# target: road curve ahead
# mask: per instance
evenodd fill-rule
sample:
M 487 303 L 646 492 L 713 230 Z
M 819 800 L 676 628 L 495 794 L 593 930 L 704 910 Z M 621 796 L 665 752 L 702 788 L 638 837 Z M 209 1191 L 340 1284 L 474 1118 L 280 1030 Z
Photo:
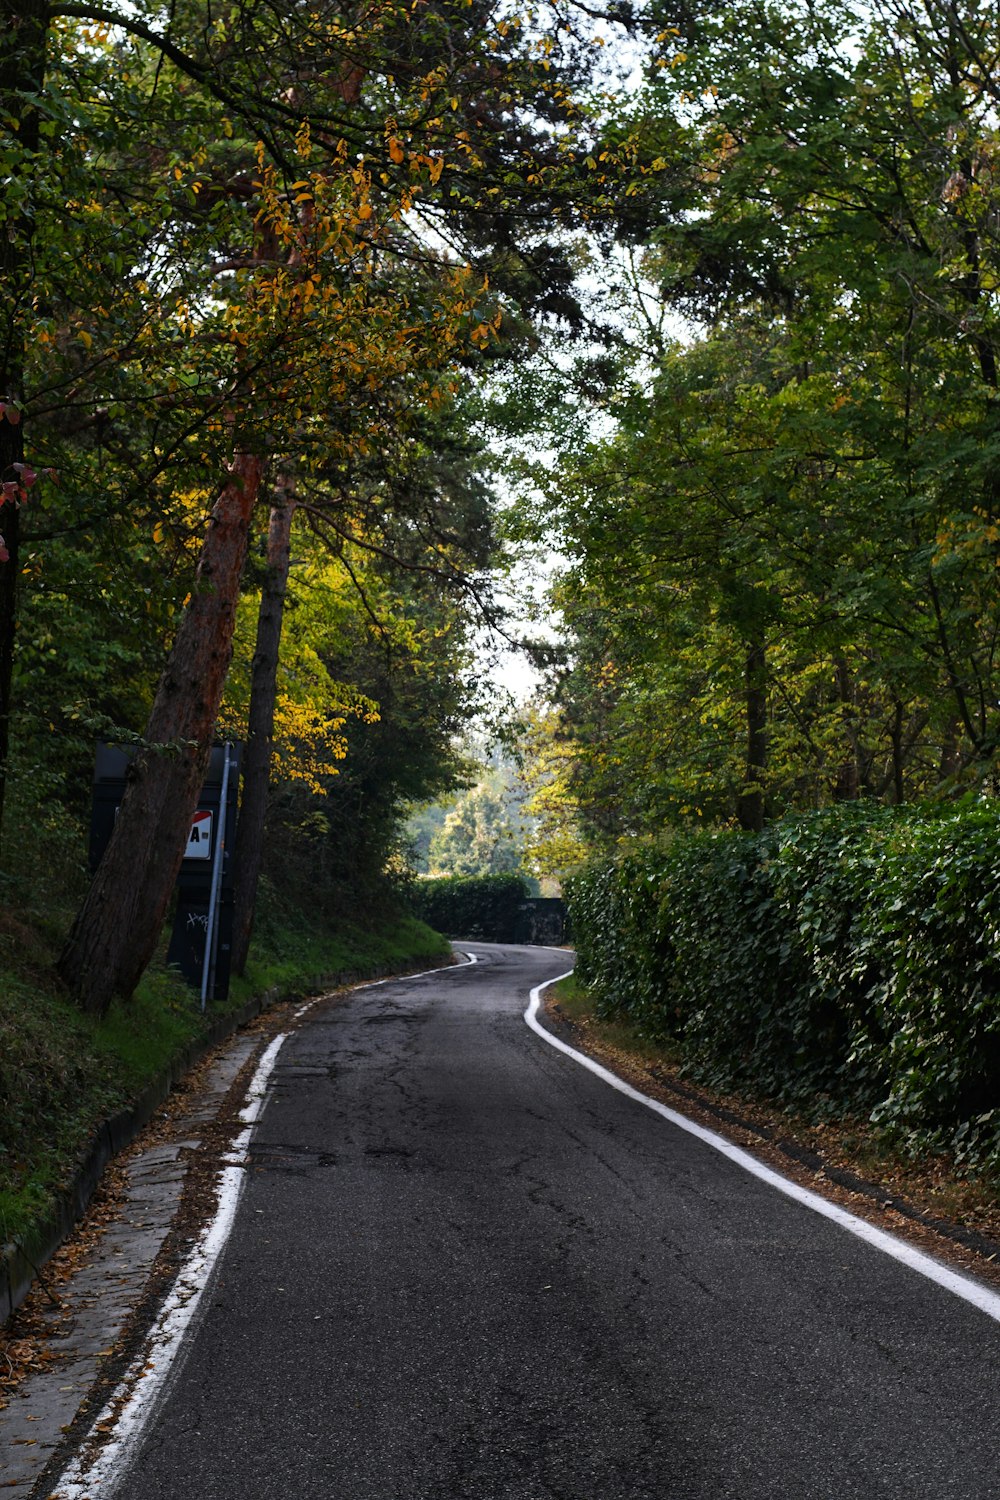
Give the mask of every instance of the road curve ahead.
M 702 1500 L 983 1500 L 1000 1495 L 999 1323 L 777 1192 L 544 1044 L 521 1019 L 530 988 L 569 966 L 558 951 L 470 945 L 480 962 L 467 968 L 357 991 L 347 1001 L 321 1005 L 282 1048 L 255 1136 L 235 1225 L 170 1383 L 117 1490 L 116 1500 Z

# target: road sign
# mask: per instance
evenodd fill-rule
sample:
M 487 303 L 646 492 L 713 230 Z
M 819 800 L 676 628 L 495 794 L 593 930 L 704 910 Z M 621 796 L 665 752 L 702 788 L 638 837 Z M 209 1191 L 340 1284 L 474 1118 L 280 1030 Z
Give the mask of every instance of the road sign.
M 209 974 L 208 992 L 214 1000 L 224 1000 L 228 992 L 233 906 L 234 869 L 229 847 L 237 809 L 241 747 L 238 743 L 213 745 L 179 873 L 173 930 L 166 963 L 178 965 L 188 982 L 202 989 L 205 1000 L 205 969 Z M 113 833 L 117 812 L 125 792 L 129 765 L 136 753 L 133 746 L 97 745 L 89 854 L 91 871 L 96 869 Z M 206 966 L 206 939 L 208 943 L 209 960 Z
M 198 810 L 194 816 L 184 857 L 187 860 L 210 860 L 212 851 L 213 814 L 211 810 Z

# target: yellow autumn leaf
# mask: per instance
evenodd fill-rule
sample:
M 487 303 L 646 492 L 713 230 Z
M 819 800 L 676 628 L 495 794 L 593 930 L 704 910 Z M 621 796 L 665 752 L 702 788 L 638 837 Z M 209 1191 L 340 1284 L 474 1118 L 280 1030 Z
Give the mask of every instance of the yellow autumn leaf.
M 400 140 L 396 137 L 391 137 L 388 142 L 389 156 L 393 163 L 398 164 L 402 163 L 405 157 L 405 153 L 404 148 Z

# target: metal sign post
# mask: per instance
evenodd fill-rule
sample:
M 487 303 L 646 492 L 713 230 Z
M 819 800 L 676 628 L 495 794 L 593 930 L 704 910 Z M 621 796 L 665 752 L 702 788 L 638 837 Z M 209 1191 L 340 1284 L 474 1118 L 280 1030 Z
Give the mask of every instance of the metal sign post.
M 201 1010 L 205 1010 L 209 988 L 214 988 L 218 933 L 217 926 L 218 900 L 225 851 L 227 800 L 232 750 L 230 742 L 224 744 L 223 774 L 219 808 L 219 820 L 214 852 L 201 986 Z
M 199 994 L 203 1011 L 210 1000 L 224 1000 L 228 992 L 232 934 L 234 873 L 228 835 L 236 820 L 242 745 L 237 741 L 213 746 L 178 878 L 173 925 L 167 956 L 168 965 L 176 966 Z M 134 748 L 100 743 L 96 755 L 90 847 L 90 868 L 95 870 L 113 833 L 118 806 L 125 792 L 129 764 L 135 753 Z

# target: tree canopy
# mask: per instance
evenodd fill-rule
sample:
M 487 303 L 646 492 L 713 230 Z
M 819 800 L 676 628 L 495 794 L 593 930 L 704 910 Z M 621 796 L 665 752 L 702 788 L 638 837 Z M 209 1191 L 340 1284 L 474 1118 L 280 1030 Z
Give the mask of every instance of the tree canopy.
M 620 122 L 660 153 L 664 168 L 621 233 L 635 278 L 618 289 L 627 323 L 589 434 L 533 480 L 570 560 L 555 594 L 566 625 L 564 665 L 557 675 L 562 734 L 574 750 L 569 779 L 592 843 L 602 844 L 689 820 L 737 821 L 752 829 L 780 811 L 860 796 L 897 802 L 993 782 L 999 725 L 997 558 L 1000 460 L 997 62 L 1000 28 L 994 8 L 980 3 L 736 4 L 659 6 L 659 54 Z
M 448 684 L 464 660 L 465 617 L 487 605 L 491 523 L 461 407 L 476 372 L 511 356 L 537 319 L 581 320 L 568 233 L 613 215 L 615 174 L 645 176 L 627 142 L 609 141 L 600 170 L 585 168 L 601 127 L 592 81 L 600 53 L 591 18 L 557 10 L 549 18 L 476 4 L 261 6 L 136 6 L 8 0 L 0 9 L 4 312 L 0 340 L 0 789 L 40 758 L 52 783 L 80 783 L 85 746 L 94 734 L 132 739 L 138 748 L 110 846 L 64 950 L 60 971 L 83 1005 L 101 1013 L 115 990 L 128 995 L 157 941 L 213 735 L 245 714 L 270 758 L 274 728 L 285 766 L 313 781 L 364 786 L 366 754 L 391 732 L 397 759 L 365 804 L 395 809 L 403 785 L 422 796 L 452 776 L 447 725 L 464 690 Z M 239 703 L 239 663 L 256 585 L 248 546 L 265 505 L 307 539 L 313 593 L 354 599 L 351 611 L 313 612 L 314 639 L 286 637 L 285 666 L 250 673 L 261 711 Z M 291 585 L 269 566 L 264 593 L 274 642 L 287 606 L 306 618 L 293 560 Z M 347 671 L 339 643 L 370 638 Z M 254 662 L 274 654 L 258 630 Z M 57 754 L 48 740 L 54 729 L 68 732 Z

